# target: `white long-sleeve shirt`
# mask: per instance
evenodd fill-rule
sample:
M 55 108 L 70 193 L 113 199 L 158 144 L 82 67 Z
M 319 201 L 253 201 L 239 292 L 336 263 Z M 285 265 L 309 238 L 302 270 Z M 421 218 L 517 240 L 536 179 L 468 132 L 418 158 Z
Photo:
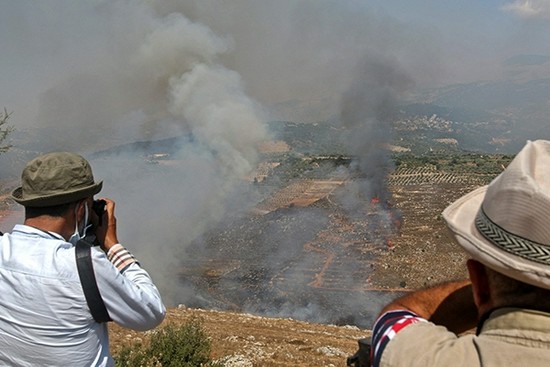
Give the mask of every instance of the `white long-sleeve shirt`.
M 60 235 L 24 225 L 16 225 L 11 233 L 2 235 L 0 244 L 0 365 L 19 366 L 111 366 L 115 363 L 110 355 L 107 323 L 96 323 L 92 317 L 83 292 L 76 265 L 74 245 L 65 241 Z M 109 314 L 113 321 L 124 327 L 136 330 L 148 330 L 160 324 L 164 318 L 166 311 L 158 291 L 151 278 L 122 246 L 116 245 L 106 254 L 97 248 L 92 248 L 92 260 L 97 284 Z

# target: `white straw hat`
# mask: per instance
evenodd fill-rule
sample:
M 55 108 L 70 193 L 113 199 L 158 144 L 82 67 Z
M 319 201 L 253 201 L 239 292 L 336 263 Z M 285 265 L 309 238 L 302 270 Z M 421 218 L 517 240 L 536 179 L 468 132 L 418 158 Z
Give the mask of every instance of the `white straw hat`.
M 538 140 L 528 142 L 504 171 L 487 186 L 475 190 L 459 199 L 444 210 L 443 215 L 449 228 L 458 242 L 470 256 L 496 271 L 514 279 L 543 288 L 550 289 L 550 141 Z

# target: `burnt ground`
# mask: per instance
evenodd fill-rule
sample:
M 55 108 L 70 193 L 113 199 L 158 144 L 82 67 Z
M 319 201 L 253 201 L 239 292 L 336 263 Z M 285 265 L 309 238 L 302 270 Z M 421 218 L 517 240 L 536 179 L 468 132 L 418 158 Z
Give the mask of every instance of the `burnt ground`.
M 231 220 L 210 231 L 192 244 L 183 260 L 179 275 L 181 282 L 194 289 L 194 297 L 181 301 L 188 307 L 227 310 L 273 317 L 288 317 L 311 322 L 370 327 L 381 307 L 391 299 L 410 290 L 447 280 L 465 277 L 464 255 L 449 236 L 441 217 L 442 210 L 461 195 L 487 181 L 490 175 L 464 171 L 440 172 L 435 168 L 418 167 L 398 170 L 389 179 L 389 193 L 383 201 L 378 197 L 367 197 L 356 187 L 362 180 L 343 175 L 309 179 L 297 178 L 272 193 L 249 215 Z

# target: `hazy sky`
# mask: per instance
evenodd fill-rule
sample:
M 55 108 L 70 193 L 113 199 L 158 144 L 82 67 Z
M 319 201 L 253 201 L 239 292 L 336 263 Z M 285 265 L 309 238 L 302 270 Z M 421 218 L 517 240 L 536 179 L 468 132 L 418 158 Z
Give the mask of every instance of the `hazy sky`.
M 367 54 L 378 54 L 397 60 L 419 86 L 433 85 L 491 79 L 514 75 L 537 77 L 548 76 L 549 62 L 520 69 L 502 64 L 506 60 L 519 54 L 550 56 L 550 0 L 525 1 L 373 0 L 250 0 L 128 1 L 124 0 L 75 2 L 70 0 L 16 1 L 2 0 L 0 16 L 0 104 L 16 112 L 19 124 L 36 125 L 47 101 L 43 93 L 69 83 L 76 84 L 79 78 L 88 80 L 107 75 L 115 81 L 126 73 L 125 80 L 131 79 L 128 70 L 142 39 L 146 38 L 159 20 L 171 13 L 179 13 L 192 22 L 203 25 L 219 39 L 213 60 L 240 74 L 246 91 L 252 98 L 266 105 L 296 98 L 304 100 L 329 97 L 340 94 L 354 78 L 354 67 Z M 79 95 L 88 89 L 104 87 L 103 91 L 95 90 L 93 95 L 125 94 L 120 84 L 114 86 L 95 81 L 95 85 L 79 88 Z M 130 102 L 125 108 L 134 109 Z
M 505 1 L 487 0 L 485 1 L 379 1 L 380 7 L 396 18 L 408 24 L 424 25 L 431 28 L 443 47 L 440 51 L 458 58 L 457 62 L 448 60 L 459 80 L 483 77 L 483 73 L 490 73 L 490 68 L 499 69 L 503 61 L 518 54 L 550 55 L 550 33 L 550 2 L 546 0 L 524 1 Z

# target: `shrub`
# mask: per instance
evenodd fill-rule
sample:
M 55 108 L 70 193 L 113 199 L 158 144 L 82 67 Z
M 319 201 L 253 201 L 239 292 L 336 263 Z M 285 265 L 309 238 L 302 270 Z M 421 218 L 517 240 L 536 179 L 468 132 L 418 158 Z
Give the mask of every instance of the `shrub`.
M 8 113 L 5 107 L 3 112 L 4 113 L 0 112 L 0 153 L 3 153 L 8 151 L 12 146 L 13 145 L 9 144 L 1 145 L 14 130 L 14 127 L 12 126 L 7 125 L 8 120 L 11 116 L 11 113 Z
M 151 367 L 221 367 L 210 359 L 211 345 L 210 340 L 203 329 L 202 320 L 198 318 L 192 318 L 181 325 L 169 324 L 152 334 L 148 344 L 137 343 L 123 348 L 115 357 L 117 367 L 132 367 L 136 366 Z

